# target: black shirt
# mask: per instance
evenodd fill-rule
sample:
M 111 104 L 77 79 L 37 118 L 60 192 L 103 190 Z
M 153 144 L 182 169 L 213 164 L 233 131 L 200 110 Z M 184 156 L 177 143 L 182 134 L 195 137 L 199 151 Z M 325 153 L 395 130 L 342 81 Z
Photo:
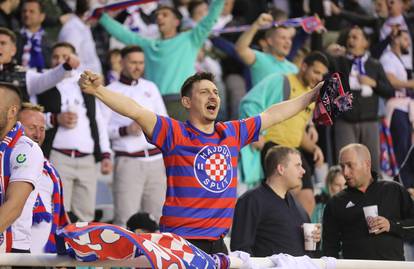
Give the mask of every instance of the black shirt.
M 310 222 L 309 217 L 301 206 L 296 202 L 291 194 L 287 193 L 284 200 L 274 192 L 266 183 L 262 183 L 261 185 L 254 189 L 247 192 L 239 198 L 236 205 L 231 236 L 231 251 L 239 250 L 247 252 L 254 256 L 259 257 L 270 256 L 274 254 L 284 253 L 296 256 L 305 255 L 303 231 L 301 227 L 303 223 Z
M 373 183 L 369 185 L 365 193 L 353 188 L 348 188 L 333 197 L 328 203 L 324 211 L 323 224 L 323 255 L 337 257 L 340 250 L 342 250 L 344 258 L 349 259 L 395 260 L 404 260 L 403 245 L 403 238 L 412 238 L 414 234 L 414 209 L 413 202 L 409 194 L 402 186 L 395 182 L 383 181 L 378 182 L 375 175 L 373 175 L 374 179 Z M 387 218 L 390 222 L 390 232 L 381 233 L 377 235 L 373 234 L 369 234 L 363 211 L 363 206 L 378 205 L 378 215 Z

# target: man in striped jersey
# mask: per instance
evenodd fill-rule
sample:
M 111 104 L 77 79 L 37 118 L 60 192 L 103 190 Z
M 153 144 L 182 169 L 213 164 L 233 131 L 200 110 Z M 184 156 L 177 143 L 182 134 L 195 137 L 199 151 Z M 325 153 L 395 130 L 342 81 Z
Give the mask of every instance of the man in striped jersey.
M 160 116 L 146 109 L 127 97 L 109 90 L 102 86 L 100 76 L 91 72 L 87 71 L 80 76 L 79 84 L 83 91 L 94 95 L 115 111 L 136 121 L 141 127 L 149 142 L 160 148 L 163 153 L 167 177 L 167 193 L 160 222 L 160 231 L 175 233 L 187 239 L 198 247 L 209 253 L 228 252 L 222 239 L 228 232 L 232 222 L 236 197 L 238 155 L 241 148 L 246 145 L 257 140 L 260 131 L 291 117 L 305 108 L 316 99 L 321 84 L 309 92 L 297 98 L 274 105 L 259 115 L 241 120 L 225 122 L 215 122 L 220 106 L 220 100 L 217 88 L 213 82 L 213 76 L 209 73 L 198 73 L 188 78 L 184 83 L 181 89 L 181 101 L 188 114 L 188 120 L 184 122 L 177 121 L 171 118 Z

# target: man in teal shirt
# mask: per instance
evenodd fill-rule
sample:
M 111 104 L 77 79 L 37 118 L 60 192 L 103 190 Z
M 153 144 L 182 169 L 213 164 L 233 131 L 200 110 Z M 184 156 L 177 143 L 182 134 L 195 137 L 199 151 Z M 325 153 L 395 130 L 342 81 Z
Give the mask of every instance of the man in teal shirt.
M 249 47 L 255 35 L 259 29 L 271 26 L 273 22 L 273 16 L 267 13 L 262 13 L 247 31 L 242 34 L 238 40 L 235 47 L 239 56 L 244 63 L 250 67 L 252 79 L 252 85 L 254 86 L 269 75 L 277 73 L 282 74 L 298 73 L 298 68 L 292 63 L 286 59 L 291 49 L 292 41 L 295 31 L 294 29 L 281 26 L 268 29 L 265 34 L 265 41 L 266 45 L 263 52 L 252 49 Z
M 197 54 L 208 36 L 223 8 L 225 0 L 213 0 L 210 5 L 208 15 L 195 27 L 192 30 L 181 33 L 178 32 L 180 24 L 181 16 L 177 10 L 168 6 L 160 6 L 156 12 L 156 21 L 161 35 L 161 39 L 150 39 L 144 38 L 138 34 L 131 31 L 115 20 L 106 14 L 103 14 L 99 22 L 109 33 L 121 42 L 127 45 L 137 45 L 143 48 L 146 59 L 145 78 L 152 81 L 157 84 L 161 93 L 164 98 L 168 113 L 172 117 L 176 119 L 184 119 L 186 114 L 181 105 L 179 96 L 180 88 L 185 79 L 195 72 L 195 65 Z

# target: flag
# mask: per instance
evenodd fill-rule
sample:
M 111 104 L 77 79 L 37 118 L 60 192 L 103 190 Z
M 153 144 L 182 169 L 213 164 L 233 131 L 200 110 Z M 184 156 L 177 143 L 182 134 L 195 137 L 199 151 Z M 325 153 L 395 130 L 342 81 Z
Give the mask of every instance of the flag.
M 104 12 L 110 11 L 114 11 L 124 9 L 130 6 L 144 4 L 152 2 L 159 2 L 156 0 L 108 0 L 104 1 L 103 0 L 104 4 L 102 4 L 101 5 L 102 1 L 99 1 L 99 4 L 92 5 L 93 9 L 89 18 L 90 19 L 95 18 L 99 18 L 100 15 Z
M 93 223 L 79 222 L 66 226 L 58 231 L 58 235 L 63 237 L 67 254 L 72 257 L 78 260 L 88 262 L 100 260 L 115 260 L 132 259 L 145 254 L 154 269 L 159 268 L 203 268 L 210 269 L 214 268 L 227 269 L 230 263 L 228 257 L 223 254 L 215 254 L 210 256 L 181 237 L 170 233 L 146 233 L 136 234 L 116 225 L 100 223 Z

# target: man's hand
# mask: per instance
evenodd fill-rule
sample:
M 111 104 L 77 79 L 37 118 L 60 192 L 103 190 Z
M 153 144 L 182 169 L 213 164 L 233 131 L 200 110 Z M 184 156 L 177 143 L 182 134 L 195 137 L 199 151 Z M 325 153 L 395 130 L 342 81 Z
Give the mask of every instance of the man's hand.
M 65 64 L 71 68 L 71 69 L 75 69 L 79 67 L 80 63 L 80 62 L 79 58 L 75 55 L 74 54 L 70 54 L 67 58 L 65 62 Z
M 270 14 L 266 13 L 262 13 L 256 20 L 254 23 L 254 27 L 255 26 L 258 28 L 266 28 L 271 26 L 274 20 L 272 16 Z
M 323 164 L 324 160 L 324 156 L 323 153 L 319 147 L 320 146 L 315 145 L 315 148 L 313 154 L 313 159 L 315 163 L 315 166 L 319 166 Z
M 359 82 L 364 85 L 367 85 L 371 87 L 375 88 L 377 84 L 376 81 L 368 76 L 364 75 L 359 75 L 358 78 Z
M 106 158 L 104 158 L 103 160 L 102 158 L 101 165 L 101 173 L 104 175 L 106 175 L 112 172 L 112 167 L 113 169 L 112 162 L 110 159 Z
M 137 136 L 141 134 L 142 133 L 142 129 L 139 125 L 139 124 L 134 121 L 131 124 L 126 127 L 126 131 L 127 135 L 132 136 Z
M 79 87 L 81 88 L 83 92 L 94 95 L 97 91 L 99 87 L 103 85 L 103 80 L 101 76 L 91 71 L 84 71 L 81 75 L 79 80 L 78 83 Z
M 335 3 L 330 1 L 332 14 L 337 15 L 339 15 L 341 11 L 341 10 Z
M 380 216 L 376 216 L 378 217 L 375 217 L 371 225 L 370 229 L 372 230 L 376 230 L 374 234 L 378 234 L 391 231 L 390 230 L 390 224 L 389 220 L 384 217 Z
M 314 243 L 315 242 L 320 242 L 321 238 L 321 224 L 319 223 L 316 224 L 316 228 L 317 229 L 313 230 L 312 235 Z
M 414 188 L 407 188 L 407 190 L 409 193 L 412 199 L 414 200 Z
M 75 128 L 77 124 L 78 117 L 77 113 L 71 112 L 63 112 L 57 115 L 57 121 L 59 125 L 65 128 L 70 129 Z

